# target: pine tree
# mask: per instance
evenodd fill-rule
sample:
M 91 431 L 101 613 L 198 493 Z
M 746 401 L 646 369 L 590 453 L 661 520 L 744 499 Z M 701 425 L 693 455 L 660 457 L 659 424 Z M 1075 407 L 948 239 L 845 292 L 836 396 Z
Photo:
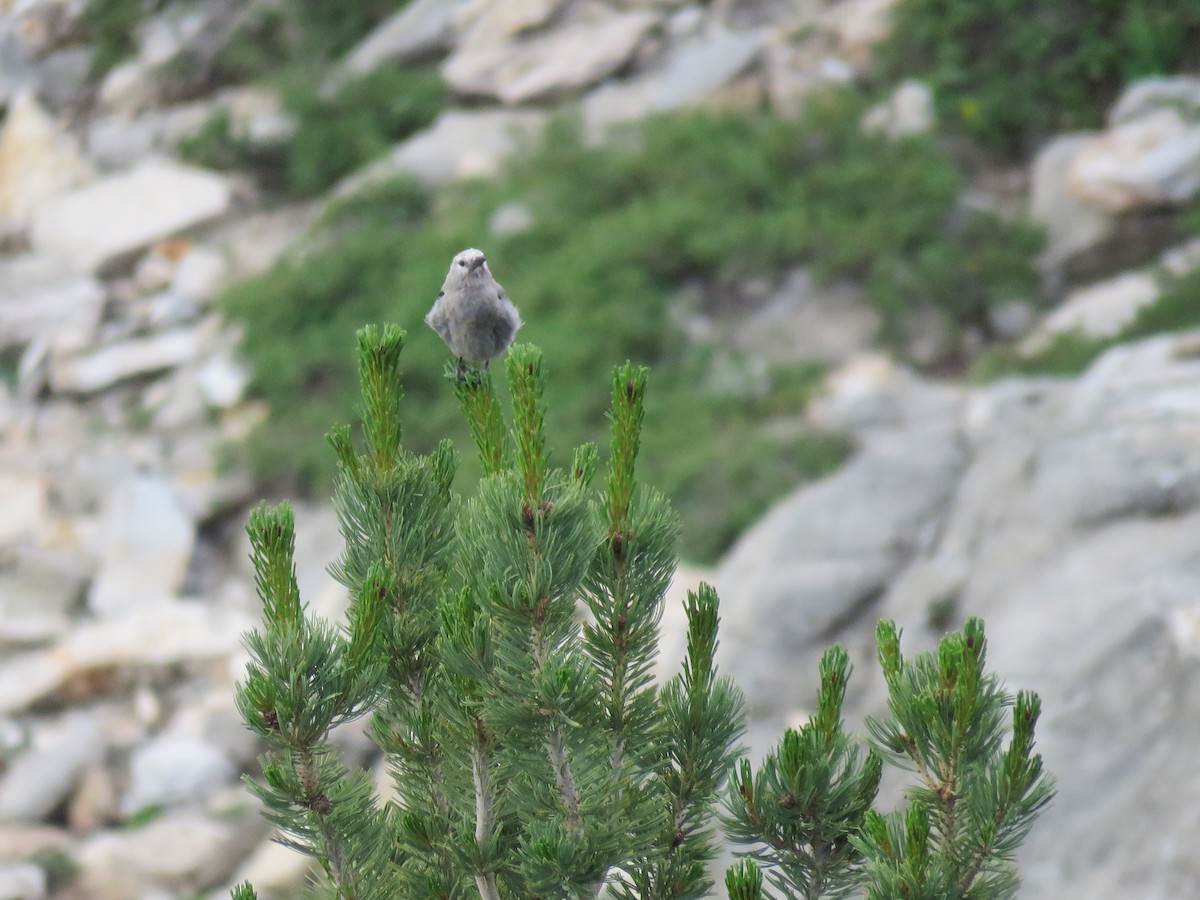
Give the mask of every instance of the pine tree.
M 611 452 L 602 489 L 592 488 L 599 455 L 593 445 L 576 449 L 569 468 L 553 468 L 544 433 L 544 372 L 539 351 L 519 344 L 506 357 L 514 423 L 508 431 L 488 372 L 453 377 L 486 474 L 473 497 L 462 501 L 450 490 L 458 460 L 447 442 L 426 457 L 412 454 L 401 445 L 399 362 L 404 332 L 389 325 L 359 332 L 361 449 L 345 426 L 329 434 L 339 465 L 334 499 L 346 547 L 331 571 L 351 596 L 347 623 L 340 629 L 307 616 L 295 586 L 293 517 L 287 505 L 255 511 L 248 522 L 265 625 L 246 639 L 252 658 L 237 697 L 245 719 L 268 743 L 262 783 L 251 782 L 287 843 L 317 858 L 326 876 L 322 895 L 340 898 L 519 898 L 596 897 L 605 884 L 620 897 L 701 898 L 711 889 L 712 811 L 744 728 L 743 697 L 715 668 L 718 598 L 707 585 L 688 597 L 688 649 L 682 671 L 659 689 L 652 676 L 664 596 L 675 567 L 678 520 L 663 495 L 635 481 L 647 372 L 628 363 L 613 372 Z M 376 806 L 367 774 L 344 768 L 328 740 L 331 728 L 370 712 L 372 736 L 386 754 L 400 801 L 393 807 Z
M 903 660 L 894 624 L 879 623 L 879 654 L 890 695 L 890 717 L 868 723 L 874 747 L 866 749 L 843 730 L 841 707 L 851 666 L 836 644 L 823 655 L 817 713 L 801 728 L 789 730 L 757 769 L 737 758 L 745 723 L 743 695 L 715 667 L 719 598 L 707 584 L 687 596 L 687 653 L 680 672 L 659 687 L 652 674 L 664 597 L 675 568 L 679 522 L 664 495 L 635 481 L 648 372 L 627 362 L 612 373 L 609 459 L 602 479 L 595 445 L 577 447 L 567 468 L 553 466 L 545 435 L 545 373 L 538 349 L 516 344 L 506 356 L 513 424 L 506 420 L 488 371 L 448 372 L 473 436 L 484 476 L 468 499 L 452 491 L 459 458 L 448 441 L 426 456 L 409 452 L 400 439 L 402 329 L 388 324 L 359 331 L 360 427 L 338 426 L 328 436 L 339 467 L 334 500 L 345 548 L 330 570 L 351 598 L 345 623 L 334 625 L 311 616 L 298 593 L 294 560 L 294 519 L 288 504 L 254 510 L 248 525 L 264 624 L 245 638 L 251 658 L 236 697 L 244 719 L 266 742 L 261 781 L 248 781 L 283 842 L 320 862 L 315 896 L 348 900 L 447 898 L 701 898 L 711 895 L 717 803 L 724 799 L 726 832 L 748 856 L 726 872 L 727 895 L 738 900 L 767 897 L 764 879 L 783 897 L 987 898 L 1012 896 L 1017 881 L 1011 858 L 1052 791 L 1031 746 L 1039 708 L 1034 694 L 1009 695 L 983 668 L 986 641 L 978 619 L 944 638 L 937 654 Z M 367 714 L 400 799 L 380 805 L 367 772 L 345 766 L 329 738 L 332 729 Z M 905 808 L 885 815 L 873 809 L 884 760 L 914 770 L 918 779 Z M 1004 708 L 1012 705 L 1012 737 L 1002 750 Z M 234 900 L 254 900 L 253 887 L 242 884 Z

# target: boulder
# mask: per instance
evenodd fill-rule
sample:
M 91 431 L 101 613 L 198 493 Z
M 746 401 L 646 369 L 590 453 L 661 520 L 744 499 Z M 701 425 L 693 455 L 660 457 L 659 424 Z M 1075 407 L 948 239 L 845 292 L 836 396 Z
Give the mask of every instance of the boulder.
M 195 603 L 177 602 L 146 607 L 94 621 L 85 622 L 50 647 L 4 658 L 0 665 L 0 714 L 21 711 L 36 703 L 47 703 L 70 696 L 78 701 L 110 689 L 115 677 L 136 675 L 139 670 L 226 659 L 239 648 L 242 634 L 252 625 L 248 616 Z
M 763 34 L 758 31 L 737 32 L 719 30 L 684 38 L 671 44 L 659 60 L 643 73 L 631 79 L 610 82 L 589 93 L 583 102 L 583 115 L 588 134 L 599 137 L 607 125 L 699 104 L 730 84 L 754 65 L 760 57 L 764 44 Z
M 456 36 L 455 19 L 458 9 L 464 5 L 464 0 L 415 0 L 381 23 L 348 54 L 340 66 L 339 77 L 344 78 L 365 74 L 386 63 L 395 62 L 408 62 L 441 54 L 452 48 Z
M 1067 187 L 1067 180 L 1077 155 L 1095 139 L 1095 133 L 1077 133 L 1056 137 L 1039 151 L 1033 163 L 1031 178 L 1030 217 L 1045 229 L 1047 241 L 1040 263 L 1046 269 L 1060 266 L 1072 258 L 1098 247 L 1112 235 L 1115 223 L 1111 214 L 1086 202 Z
M 509 106 L 567 96 L 599 82 L 629 62 L 641 42 L 661 20 L 652 12 L 636 10 L 622 13 L 607 14 L 593 21 L 581 21 L 510 44 L 489 42 L 483 45 L 467 41 L 443 64 L 442 73 L 450 87 L 462 95 L 495 98 Z
M 1073 291 L 1020 345 L 1023 352 L 1034 353 L 1046 348 L 1057 335 L 1071 333 L 1092 339 L 1113 337 L 1134 320 L 1139 310 L 1157 300 L 1162 290 L 1157 276 L 1153 271 L 1139 270 L 1126 272 L 1107 280 Z
M 390 155 L 351 175 L 336 187 L 334 197 L 341 197 L 363 190 L 369 190 L 371 185 L 402 175 L 414 176 L 427 187 L 434 188 L 458 179 L 487 177 L 496 173 L 504 161 L 527 142 L 536 139 L 545 124 L 545 113 L 533 110 L 472 110 L 445 112 L 427 129 L 413 136 L 395 148 Z
M 77 142 L 67 131 L 39 106 L 31 93 L 23 91 L 12 100 L 0 128 L 0 218 L 24 226 L 38 206 L 54 196 L 88 181 L 92 174 L 90 166 L 81 154 Z
M 163 160 L 149 159 L 125 173 L 110 176 L 85 187 L 56 197 L 38 207 L 32 218 L 31 239 L 35 251 L 56 257 L 76 270 L 96 272 L 118 263 L 164 238 L 215 220 L 229 210 L 232 194 L 229 181 L 221 175 Z
M 91 394 L 105 390 L 121 381 L 177 367 L 196 358 L 203 346 L 200 333 L 196 328 L 183 328 L 141 338 L 134 338 L 102 345 L 88 352 L 54 356 L 50 369 L 50 386 L 55 393 L 80 395 Z
M 41 821 L 63 803 L 75 786 L 85 768 L 101 759 L 105 751 L 105 744 L 93 718 L 84 712 L 66 716 L 63 721 L 50 724 L 40 722 L 35 726 L 32 746 L 9 760 L 0 781 L 0 820 L 34 822 Z
M 50 349 L 60 352 L 81 351 L 92 344 L 103 314 L 105 299 L 105 290 L 94 277 L 64 271 L 62 264 L 51 257 L 25 255 L 0 259 L 0 351 L 16 348 L 38 341 L 45 342 Z
M 861 125 L 864 132 L 882 134 L 892 139 L 898 139 L 905 136 L 930 133 L 935 123 L 935 112 L 933 94 L 927 85 L 920 81 L 908 80 L 899 85 L 887 100 L 871 108 L 864 114 Z
M 1179 206 L 1192 200 L 1200 189 L 1200 119 L 1186 117 L 1173 107 L 1150 111 L 1116 126 L 1082 146 L 1074 156 L 1067 174 L 1067 188 L 1081 201 L 1109 213 L 1166 205 Z
M 217 748 L 201 739 L 166 734 L 159 736 L 136 749 L 130 760 L 130 785 L 121 802 L 121 811 L 126 817 L 149 807 L 168 807 L 202 800 L 235 780 L 236 772 L 230 760 Z
M 113 486 L 102 530 L 103 539 L 98 570 L 89 595 L 89 608 L 103 616 L 135 612 L 168 602 L 182 587 L 195 543 L 195 522 L 175 496 L 168 482 L 160 476 L 149 473 L 135 473 Z

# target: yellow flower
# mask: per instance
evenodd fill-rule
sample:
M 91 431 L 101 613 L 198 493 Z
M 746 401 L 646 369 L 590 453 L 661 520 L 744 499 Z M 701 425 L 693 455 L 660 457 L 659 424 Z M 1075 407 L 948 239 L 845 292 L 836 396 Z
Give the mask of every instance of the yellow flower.
M 977 117 L 979 110 L 979 103 L 973 98 L 964 98 L 959 105 L 959 110 L 961 117 L 965 120 L 970 121 Z

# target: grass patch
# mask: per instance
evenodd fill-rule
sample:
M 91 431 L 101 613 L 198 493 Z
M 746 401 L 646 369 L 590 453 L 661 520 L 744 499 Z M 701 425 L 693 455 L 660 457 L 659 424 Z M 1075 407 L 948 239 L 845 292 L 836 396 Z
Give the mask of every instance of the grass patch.
M 1116 335 L 1105 338 L 1092 338 L 1073 332 L 1060 333 L 1045 349 L 1033 354 L 1023 354 L 1011 347 L 994 349 L 986 352 L 977 359 L 971 371 L 971 379 L 977 382 L 989 382 L 1003 377 L 1020 376 L 1072 377 L 1081 373 L 1102 353 L 1116 345 L 1156 335 L 1200 327 L 1200 270 L 1175 280 L 1156 301 L 1141 308 L 1133 320 Z
M 294 487 L 296 481 L 325 490 L 332 460 L 319 438 L 354 398 L 354 373 L 346 361 L 356 327 L 367 321 L 392 320 L 408 328 L 406 442 L 426 451 L 444 434 L 466 439 L 449 388 L 441 379 L 448 352 L 422 322 L 455 251 L 481 245 L 527 323 L 520 337 L 542 347 L 551 370 L 548 401 L 552 428 L 572 442 L 607 439 L 594 430 L 608 398 L 594 389 L 612 367 L 628 358 L 654 365 L 643 459 L 645 479 L 668 490 L 685 519 L 685 555 L 712 559 L 742 527 L 791 486 L 836 467 L 850 450 L 844 438 L 821 435 L 780 438 L 768 427 L 781 413 L 800 411 L 821 371 L 808 365 L 778 368 L 718 395 L 711 389 L 713 353 L 691 345 L 670 325 L 670 307 L 683 282 L 697 278 L 715 286 L 808 264 L 821 276 L 858 278 L 892 323 L 914 306 L 935 303 L 954 326 L 973 323 L 989 304 L 1033 287 L 1031 232 L 955 206 L 962 174 L 924 138 L 893 142 L 859 133 L 860 100 L 841 94 L 801 123 L 760 114 L 686 114 L 643 122 L 618 149 L 587 147 L 573 124 L 561 121 L 498 182 L 453 185 L 432 201 L 407 183 L 380 187 L 331 213 L 309 248 L 266 275 L 230 290 L 224 306 L 247 324 L 244 349 L 252 365 L 255 390 L 270 401 L 272 415 L 251 446 L 261 471 Z M 521 233 L 489 237 L 487 224 L 495 209 L 514 202 L 528 208 L 534 225 Z
M 1100 125 L 1104 112 L 1125 83 L 1150 75 L 1175 73 L 1200 51 L 1200 5 L 1169 0 L 1053 0 L 904 0 L 895 8 L 893 30 L 876 54 L 876 64 L 883 81 L 916 76 L 932 86 L 942 121 L 979 139 L 991 149 L 1012 154 L 1028 154 L 1045 138 L 1056 133 Z

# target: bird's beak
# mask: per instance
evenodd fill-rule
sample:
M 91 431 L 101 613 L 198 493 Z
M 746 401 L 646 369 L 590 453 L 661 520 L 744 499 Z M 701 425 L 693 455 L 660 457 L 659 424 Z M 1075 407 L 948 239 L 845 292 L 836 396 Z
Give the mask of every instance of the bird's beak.
M 475 269 L 486 265 L 486 257 L 481 256 L 472 263 L 471 269 Z

